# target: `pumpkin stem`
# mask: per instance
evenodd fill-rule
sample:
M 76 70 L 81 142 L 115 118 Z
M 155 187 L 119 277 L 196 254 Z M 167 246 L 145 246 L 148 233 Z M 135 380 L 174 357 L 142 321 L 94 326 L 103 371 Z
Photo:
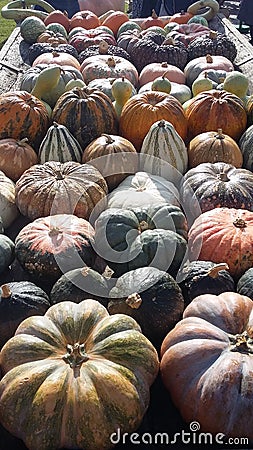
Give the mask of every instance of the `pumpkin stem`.
M 147 222 L 143 220 L 143 222 L 142 220 L 139 224 L 138 230 L 142 233 L 144 231 L 148 230 L 149 228 L 149 227 Z
M 84 267 L 83 269 L 82 267 L 81 273 L 84 277 L 88 276 L 88 275 L 90 271 L 89 267 Z
M 165 120 L 163 119 L 158 123 L 158 127 L 163 128 L 165 127 Z
M 209 34 L 209 38 L 214 40 L 215 39 L 216 39 L 218 34 L 217 31 L 213 30 L 211 30 Z
M 185 15 L 186 14 L 185 10 L 181 10 L 180 13 L 180 15 Z
M 141 306 L 142 302 L 141 296 L 137 293 L 133 293 L 127 297 L 126 301 L 125 301 L 128 306 L 134 309 L 137 309 Z
M 209 63 L 213 63 L 213 59 L 211 55 L 209 54 L 207 54 L 206 57 L 206 62 Z
M 215 138 L 220 139 L 224 139 L 225 137 L 221 128 L 220 127 L 217 131 L 217 135 L 215 135 Z
M 239 218 L 237 218 L 233 223 L 234 226 L 238 228 L 245 228 L 247 227 L 246 223 L 243 219 Z
M 63 180 L 64 179 L 64 175 L 62 173 L 60 169 L 59 169 L 55 171 L 56 179 L 59 180 Z
M 210 277 L 214 279 L 218 277 L 220 271 L 223 270 L 229 270 L 229 266 L 225 263 L 219 263 L 221 264 L 217 264 L 209 270 L 208 275 Z
M 153 8 L 152 10 L 152 14 L 151 15 L 152 19 L 157 19 L 158 17 L 158 15 L 157 15 L 155 10 Z
M 84 344 L 74 343 L 76 344 L 72 345 L 68 344 L 66 348 L 67 348 L 67 352 L 62 358 L 65 362 L 69 364 L 71 368 L 75 368 L 81 366 L 83 362 L 89 361 L 89 357 L 86 353 Z
M 109 67 L 115 68 L 116 64 L 116 62 L 114 58 L 113 57 L 109 57 L 107 60 L 107 63 Z
M 240 334 L 232 335 L 228 334 L 229 339 L 231 344 L 230 349 L 230 351 L 237 351 L 241 353 L 253 353 L 253 339 L 249 337 L 249 336 L 246 330 L 244 332 Z
M 25 144 L 28 142 L 28 138 L 26 136 L 25 138 L 18 140 L 17 141 L 18 146 L 22 147 L 26 145 Z
M 49 232 L 48 234 L 50 237 L 57 236 L 63 232 L 58 228 L 56 227 L 52 227 Z
M 167 37 L 162 44 L 163 45 L 174 45 L 176 44 L 175 40 L 171 37 Z
M 225 182 L 229 181 L 229 178 L 226 172 L 220 172 L 222 173 L 218 174 L 218 179 L 219 177 L 220 181 Z
M 101 136 L 105 137 L 106 141 L 106 145 L 114 143 L 115 141 L 110 135 L 103 133 L 102 132 Z
M 106 41 L 102 40 L 101 41 L 99 44 L 99 54 L 107 54 L 109 46 L 109 45 Z
M 168 67 L 168 63 L 165 61 L 161 63 L 161 67 Z M 166 73 L 166 72 L 165 71 L 165 73 Z
M 1 298 L 10 298 L 12 293 L 8 285 L 7 284 L 3 284 L 1 287 Z

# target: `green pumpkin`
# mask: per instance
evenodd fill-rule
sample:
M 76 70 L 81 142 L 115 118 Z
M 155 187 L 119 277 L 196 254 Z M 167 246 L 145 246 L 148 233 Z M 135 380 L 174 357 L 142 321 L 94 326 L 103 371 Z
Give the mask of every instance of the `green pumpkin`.
M 15 254 L 15 245 L 13 241 L 7 236 L 3 234 L 0 234 L 0 273 L 2 273 L 11 265 L 14 260 Z
M 239 141 L 239 146 L 243 156 L 243 168 L 247 169 L 251 171 L 253 170 L 253 125 L 250 125 L 245 131 L 242 135 Z
M 252 299 L 253 301 L 253 268 L 250 268 L 240 277 L 237 283 L 236 292 L 240 294 L 248 297 Z
M 194 23 L 200 24 L 207 27 L 209 26 L 208 23 L 207 19 L 204 17 L 200 15 L 195 15 L 189 19 L 187 23 L 189 24 Z
M 112 288 L 109 295 L 110 299 L 108 305 L 108 309 L 111 314 L 123 313 L 129 315 L 137 321 L 141 327 L 142 331 L 154 345 L 159 345 L 161 341 L 169 330 L 171 330 L 181 317 L 184 306 L 184 302 L 181 290 L 179 286 L 173 278 L 167 273 L 159 270 L 153 267 L 146 267 L 130 271 L 118 278 L 115 287 Z

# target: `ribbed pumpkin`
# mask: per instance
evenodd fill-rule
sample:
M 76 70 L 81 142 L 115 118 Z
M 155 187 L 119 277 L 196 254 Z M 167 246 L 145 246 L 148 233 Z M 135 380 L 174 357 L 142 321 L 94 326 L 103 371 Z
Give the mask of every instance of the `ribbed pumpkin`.
M 239 141 L 239 146 L 242 153 L 243 159 L 243 167 L 247 169 L 252 171 L 253 169 L 253 125 L 250 125 L 244 132 L 241 137 Z
M 112 30 L 115 36 L 116 36 L 119 28 L 122 24 L 128 22 L 129 20 L 128 15 L 121 11 L 113 11 L 112 13 L 107 16 L 103 22 L 103 26 L 106 26 Z
M 222 207 L 241 209 L 246 209 L 253 212 L 253 176 L 252 172 L 245 169 L 237 168 L 229 164 L 221 162 L 219 163 L 203 163 L 189 170 L 182 179 L 180 192 L 182 204 L 191 210 L 192 214 L 197 216 L 199 208 L 203 212 Z
M 226 263 L 232 276 L 237 279 L 248 269 L 253 266 L 253 212 L 241 209 L 229 208 L 216 208 L 200 215 L 194 222 L 189 231 L 188 242 L 189 256 L 190 260 L 203 260 L 212 261 L 218 263 L 222 262 Z
M 151 15 L 142 20 L 141 24 L 141 28 L 144 30 L 145 30 L 153 26 L 156 26 L 163 27 L 164 25 L 163 21 L 160 19 L 156 13 L 157 12 L 153 9 Z
M 201 436 L 219 436 L 222 442 L 229 442 L 229 437 L 237 438 L 250 443 L 253 438 L 252 428 L 248 425 L 252 422 L 253 406 L 253 400 L 251 383 L 252 365 L 252 316 L 253 302 L 248 297 L 232 292 L 226 292 L 217 296 L 207 294 L 196 297 L 184 312 L 183 318 L 165 338 L 161 348 L 161 374 L 165 387 L 169 390 L 172 400 L 185 421 L 189 423 L 201 424 Z
M 61 276 L 63 272 L 86 265 L 93 266 L 96 256 L 92 246 L 94 235 L 94 228 L 85 220 L 69 214 L 57 214 L 55 215 L 39 218 L 25 226 L 19 233 L 16 238 L 15 243 L 16 258 L 24 269 L 36 279 L 43 279 L 50 283 L 54 282 Z
M 28 143 L 36 150 L 37 150 L 49 126 L 49 117 L 45 106 L 41 101 L 31 94 L 25 91 L 11 91 L 0 95 L 0 139 L 9 138 L 19 139 L 28 138 Z
M 201 133 L 208 131 L 213 131 L 221 128 L 225 134 L 227 134 L 235 140 L 238 141 L 245 130 L 247 125 L 247 114 L 242 100 L 237 96 L 226 91 L 211 89 L 212 90 L 202 92 L 192 99 L 190 101 L 188 106 L 185 110 L 185 114 L 187 119 L 189 134 L 189 140 Z
M 185 47 L 188 47 L 190 43 L 200 36 L 206 36 L 210 31 L 209 27 L 201 24 L 191 23 L 186 22 L 188 23 L 180 24 L 180 25 L 173 28 L 168 34 L 168 36 L 172 37 L 175 41 L 179 41 L 185 45 Z
M 102 134 L 102 135 L 90 143 L 84 150 L 82 158 L 82 163 L 88 163 L 94 165 L 101 173 L 104 177 L 108 185 L 109 190 L 112 190 L 116 187 L 129 175 L 137 172 L 138 168 L 138 164 L 137 153 L 132 143 L 121 136 L 115 135 Z
M 15 185 L 13 181 L 4 174 L 4 172 L 0 171 L 0 215 L 2 224 L 4 228 L 8 228 L 16 219 L 18 217 L 19 213 L 15 200 L 16 200 L 15 195 Z
M 0 139 L 0 168 L 12 181 L 17 181 L 22 174 L 26 170 L 38 162 L 38 158 L 36 153 L 34 149 L 27 143 L 28 138 L 25 138 L 18 140 L 12 138 Z
M 193 168 L 202 163 L 211 163 L 222 162 L 230 164 L 238 168 L 242 167 L 243 159 L 242 152 L 237 144 L 234 139 L 224 133 L 220 127 L 217 131 L 211 131 L 202 133 L 196 136 L 190 142 L 188 146 L 189 168 Z
M 187 135 L 187 122 L 183 108 L 179 101 L 169 94 L 156 91 L 152 91 L 141 94 L 138 94 L 129 99 L 124 106 L 119 121 L 119 130 L 121 135 L 132 142 L 137 151 L 140 150 L 142 143 L 152 124 L 162 119 L 171 122 L 177 132 L 184 141 Z
M 75 88 L 63 94 L 58 100 L 52 112 L 52 120 L 67 127 L 70 132 L 77 140 L 83 149 L 93 140 L 100 136 L 102 133 L 113 134 L 117 134 L 117 127 L 118 123 L 115 111 L 111 101 L 107 95 L 102 92 L 95 89 L 82 88 Z
M 38 56 L 37 57 L 32 63 L 32 67 L 35 67 L 40 64 L 56 64 L 60 66 L 62 66 L 66 65 L 71 66 L 78 70 L 80 70 L 81 65 L 76 57 L 71 55 L 71 54 L 55 50 L 52 51 L 47 53 L 43 53 Z
M 162 175 L 163 169 L 168 170 L 168 166 L 171 166 L 181 173 L 183 174 L 186 172 L 188 164 L 188 156 L 186 147 L 184 142 L 170 122 L 163 120 L 153 123 L 144 139 L 141 149 L 141 154 L 145 155 L 142 165 L 142 169 L 150 173 L 154 173 L 156 175 Z
M 108 309 L 111 314 L 123 313 L 133 317 L 140 325 L 145 335 L 159 348 L 161 341 L 167 333 L 181 317 L 184 305 L 182 293 L 178 285 L 170 275 L 153 267 L 146 267 L 133 270 L 119 277 L 115 285 L 110 292 L 110 300 L 108 304 Z
M 249 268 L 249 269 L 245 271 L 245 272 L 239 279 L 236 286 L 236 291 L 241 295 L 246 296 L 252 299 L 253 301 L 253 268 Z
M 0 421 L 9 432 L 22 439 L 29 450 L 36 449 L 44 450 L 60 448 L 71 448 L 93 450 L 109 450 L 112 445 L 110 438 L 118 429 L 123 433 L 133 433 L 139 426 L 149 405 L 149 388 L 157 376 L 159 365 L 158 355 L 152 344 L 141 332 L 140 326 L 130 317 L 122 314 L 111 316 L 104 307 L 94 300 L 85 300 L 79 304 L 64 302 L 52 306 L 43 317 L 32 317 L 21 323 L 15 335 L 1 351 L 1 368 L 4 376 L 0 383 Z
M 0 286 L 0 348 L 15 334 L 16 329 L 21 322 L 28 317 L 35 315 L 38 316 L 43 316 L 50 306 L 49 298 L 46 293 L 32 282 L 24 281 L 15 281 Z
M 16 184 L 16 202 L 19 209 L 23 215 L 33 220 L 40 217 L 50 216 L 52 214 L 74 214 L 85 219 L 89 217 L 96 203 L 100 202 L 100 207 L 106 207 L 107 184 L 98 170 L 94 167 L 88 164 L 82 164 L 75 162 L 70 162 L 62 163 L 54 161 L 50 161 L 43 164 L 36 165 L 25 171 Z
M 194 81 L 198 76 L 202 72 L 209 69 L 216 70 L 222 70 L 228 72 L 234 70 L 234 66 L 232 62 L 227 58 L 223 56 L 216 55 L 212 55 L 208 54 L 209 55 L 202 56 L 195 58 L 188 62 L 184 69 L 184 71 L 188 85 L 191 86 Z
M 79 143 L 64 125 L 60 125 L 55 122 L 48 130 L 40 146 L 39 151 L 39 162 L 42 164 L 48 161 L 58 161 L 62 163 L 69 161 L 81 162 L 83 152 L 81 147 Z

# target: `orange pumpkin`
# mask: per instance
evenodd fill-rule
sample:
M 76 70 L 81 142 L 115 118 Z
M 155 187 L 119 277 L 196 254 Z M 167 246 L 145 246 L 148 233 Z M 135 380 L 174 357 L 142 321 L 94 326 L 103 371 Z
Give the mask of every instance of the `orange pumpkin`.
M 149 82 L 153 81 L 157 78 L 163 76 L 170 80 L 169 81 L 178 83 L 179 84 L 185 84 L 186 79 L 183 71 L 177 67 L 166 62 L 158 63 L 154 63 L 148 64 L 144 67 L 140 73 L 139 78 L 139 86 L 141 87 Z
M 247 124 L 247 114 L 242 100 L 237 96 L 226 91 L 213 89 L 211 90 L 202 92 L 189 101 L 188 105 L 185 110 L 185 113 L 188 121 L 189 139 L 191 139 L 197 135 L 204 132 L 217 130 L 218 128 L 222 129 L 224 133 L 228 135 L 235 140 L 239 139 L 246 128 Z
M 186 11 L 182 10 L 180 12 L 176 13 L 170 17 L 169 23 L 172 22 L 174 22 L 180 24 L 187 24 L 189 20 L 193 17 L 193 14 L 190 13 Z
M 157 15 L 154 9 L 152 11 L 152 15 L 144 19 L 141 23 L 141 28 L 144 30 L 149 28 L 152 26 L 158 26 L 163 28 L 165 24 Z
M 62 66 L 70 66 L 75 68 L 80 71 L 81 66 L 79 62 L 75 57 L 70 54 L 54 50 L 54 51 L 46 53 L 44 53 L 38 56 L 33 62 L 32 67 L 34 67 L 40 64 L 56 64 Z
M 76 27 L 80 27 L 86 29 L 92 29 L 97 27 L 101 24 L 97 15 L 91 11 L 86 10 L 82 10 L 74 14 L 70 20 L 69 21 L 69 29 L 71 30 Z
M 223 262 L 228 265 L 231 275 L 237 279 L 248 269 L 253 266 L 253 212 L 243 209 L 227 208 L 216 208 L 200 215 L 193 223 L 189 231 L 188 239 L 189 255 L 191 260 L 198 260 L 212 261 L 218 263 Z
M 28 143 L 37 151 L 41 142 L 44 137 L 49 126 L 49 118 L 47 110 L 44 104 L 37 98 L 31 94 L 25 91 L 12 91 L 0 95 L 0 139 L 11 138 L 20 140 L 24 138 L 28 138 Z
M 38 163 L 38 158 L 36 153 L 32 147 L 27 143 L 27 137 L 19 141 L 12 138 L 0 139 L 0 168 L 12 181 L 17 181 L 24 171 L 31 167 L 33 165 Z
M 117 33 L 120 26 L 124 23 L 129 21 L 128 15 L 121 11 L 115 11 L 107 16 L 103 22 L 103 26 L 105 26 L 112 30 L 115 36 L 117 36 Z
M 174 127 L 183 140 L 186 139 L 187 133 L 187 121 L 182 106 L 178 100 L 171 95 L 157 91 L 150 91 L 142 94 L 138 94 L 129 99 L 124 106 L 119 121 L 119 126 L 120 134 L 131 142 L 132 142 L 138 152 L 140 150 L 142 143 L 152 124 L 162 119 L 171 122 Z

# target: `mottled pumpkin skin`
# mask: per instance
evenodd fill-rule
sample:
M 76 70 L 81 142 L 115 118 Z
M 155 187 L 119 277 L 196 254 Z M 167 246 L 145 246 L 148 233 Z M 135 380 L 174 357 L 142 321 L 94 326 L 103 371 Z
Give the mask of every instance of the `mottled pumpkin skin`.
M 205 260 L 219 263 L 223 262 L 227 264 L 230 272 L 233 277 L 237 279 L 248 269 L 253 266 L 253 213 L 247 210 L 231 208 L 216 208 L 200 215 L 193 223 L 189 231 L 188 238 L 188 247 L 190 260 Z
M 218 296 L 207 294 L 196 297 L 186 309 L 183 318 L 165 338 L 161 348 L 161 374 L 165 386 L 169 391 L 173 401 L 186 422 L 197 421 L 201 426 L 201 432 L 222 433 L 228 437 L 248 437 L 252 442 L 253 436 L 252 428 L 253 404 L 252 381 L 253 359 L 252 353 L 253 303 L 249 298 L 231 292 L 226 292 Z
M 49 216 L 53 214 L 74 214 L 87 220 L 97 202 L 101 202 L 105 206 L 105 199 L 107 192 L 107 185 L 104 179 L 98 170 L 94 167 L 88 164 L 82 164 L 75 162 L 60 163 L 60 162 L 51 161 L 40 165 L 36 165 L 25 171 L 16 184 L 16 202 L 19 209 L 24 216 L 28 217 L 32 220 L 41 217 Z
M 93 140 L 100 136 L 102 133 L 113 134 L 117 134 L 117 129 L 118 123 L 115 111 L 111 101 L 107 95 L 102 92 L 95 89 L 82 88 L 75 88 L 63 94 L 58 100 L 52 112 L 52 120 L 58 123 L 66 126 L 71 133 L 79 142 L 83 149 Z
M 92 450 L 105 450 L 111 448 L 110 435 L 119 428 L 123 432 L 133 432 L 138 428 L 149 405 L 149 388 L 158 373 L 158 357 L 154 347 L 141 332 L 139 325 L 130 317 L 119 314 L 110 316 L 104 307 L 94 300 L 85 300 L 78 305 L 71 302 L 63 302 L 49 308 L 44 317 L 32 317 L 22 323 L 17 330 L 15 335 L 5 346 L 1 354 L 1 365 L 4 376 L 0 383 L 0 419 L 5 428 L 16 436 L 22 439 L 29 450 L 55 450 L 61 447 Z
M 235 95 L 223 90 L 211 90 L 209 91 L 205 91 L 197 95 L 190 103 L 185 112 L 188 121 L 189 135 L 189 139 L 191 139 L 197 135 L 204 132 L 211 131 L 221 128 L 225 134 L 227 134 L 235 140 L 237 141 L 245 130 L 247 125 L 247 114 L 241 99 Z
M 138 152 L 140 150 L 142 143 L 152 124 L 163 119 L 172 123 L 176 130 L 183 140 L 186 139 L 187 133 L 187 121 L 182 106 L 179 101 L 169 94 L 158 92 L 156 91 L 146 92 L 147 93 L 138 94 L 129 99 L 124 106 L 119 121 L 119 130 L 121 135 L 132 142 Z
M 16 257 L 23 268 L 30 274 L 38 278 L 42 278 L 49 281 L 55 281 L 66 271 L 87 265 L 93 267 L 96 255 L 92 247 L 94 234 L 94 228 L 85 220 L 69 214 L 58 214 L 37 219 L 24 227 L 17 236 L 15 242 Z
M 49 126 L 49 117 L 45 106 L 41 101 L 31 94 L 25 91 L 12 91 L 0 95 L 0 139 L 11 138 L 17 139 L 28 138 L 28 143 L 36 150 L 37 150 Z

